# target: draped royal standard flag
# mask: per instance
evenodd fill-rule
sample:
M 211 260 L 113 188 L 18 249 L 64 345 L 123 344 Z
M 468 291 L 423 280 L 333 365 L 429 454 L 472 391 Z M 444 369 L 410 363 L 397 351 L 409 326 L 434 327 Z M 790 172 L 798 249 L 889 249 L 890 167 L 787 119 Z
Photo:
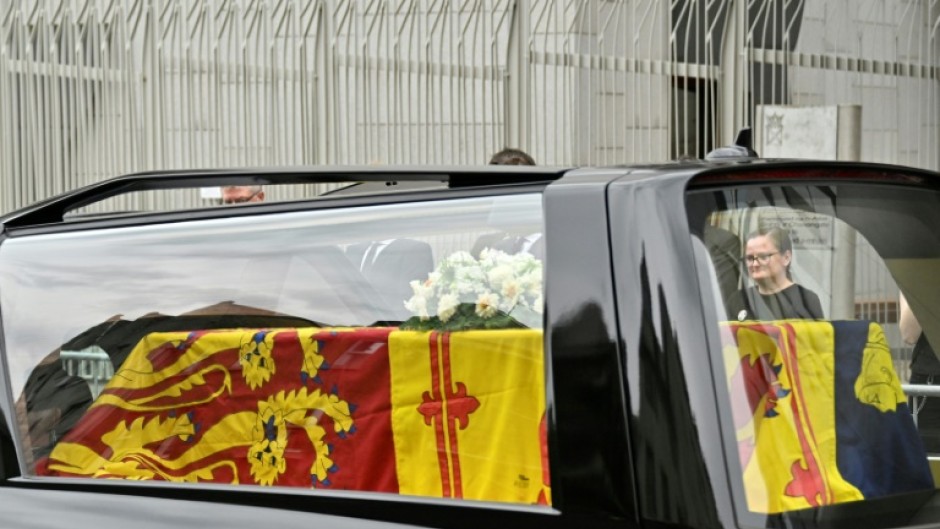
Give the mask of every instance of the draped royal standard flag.
M 722 326 L 726 367 L 748 508 L 752 511 L 774 513 L 933 488 L 924 450 L 916 431 L 881 328 L 870 322 L 826 322 L 790 320 L 764 323 L 727 323 Z
M 149 334 L 138 344 L 87 413 L 40 464 L 39 472 L 53 475 L 135 479 L 154 479 L 290 486 L 343 488 L 397 492 L 388 393 L 387 329 L 330 330 L 312 329 L 251 329 Z
M 934 485 L 922 441 L 916 430 L 907 401 L 894 368 L 891 352 L 880 326 L 874 323 L 843 321 L 833 323 L 836 347 L 835 386 L 835 400 L 842 403 L 838 406 L 836 423 L 838 444 L 837 460 L 840 472 L 868 498 L 900 493 L 933 489 Z
M 453 332 L 393 332 L 389 340 L 391 379 L 392 421 L 400 492 L 404 494 L 536 504 L 549 504 L 550 494 L 545 437 L 545 410 L 542 332 L 535 330 L 488 330 Z

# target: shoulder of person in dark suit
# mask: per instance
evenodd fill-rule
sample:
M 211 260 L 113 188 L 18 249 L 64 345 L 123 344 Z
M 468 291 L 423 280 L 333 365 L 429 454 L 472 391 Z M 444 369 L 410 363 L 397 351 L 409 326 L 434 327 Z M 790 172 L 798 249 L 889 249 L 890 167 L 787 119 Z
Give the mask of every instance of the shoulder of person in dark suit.
M 507 232 L 495 232 L 491 233 L 487 233 L 482 235 L 477 238 L 471 250 L 471 255 L 478 259 L 480 255 L 485 248 L 492 248 L 501 240 L 508 236 Z
M 703 240 L 710 255 L 717 276 L 722 297 L 729 299 L 741 286 L 742 266 L 741 268 L 742 246 L 741 240 L 731 232 L 725 229 L 712 226 L 705 226 Z
M 526 251 L 527 251 L 535 257 L 539 259 L 544 259 L 545 251 L 545 238 L 543 234 L 539 233 L 540 234 L 532 234 L 538 236 L 532 243 Z
M 433 258 L 431 246 L 426 242 L 413 239 L 402 238 L 391 241 L 379 252 L 376 258 L 376 266 L 382 266 L 383 261 L 398 260 L 400 268 L 399 272 L 410 279 L 416 279 L 433 270 Z
M 816 319 L 825 319 L 820 299 L 816 293 L 807 288 L 797 284 L 797 289 L 803 306 L 807 311 L 809 316 Z
M 383 251 L 393 250 L 398 251 L 413 251 L 422 252 L 426 250 L 430 252 L 430 245 L 426 242 L 408 238 L 400 238 L 398 239 L 394 239 L 388 243 Z

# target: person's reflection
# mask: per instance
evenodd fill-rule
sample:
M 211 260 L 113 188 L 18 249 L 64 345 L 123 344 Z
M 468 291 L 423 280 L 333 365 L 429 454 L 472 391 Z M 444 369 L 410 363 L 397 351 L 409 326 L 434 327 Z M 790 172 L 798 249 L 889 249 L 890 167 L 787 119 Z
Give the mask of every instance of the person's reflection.
M 793 281 L 790 270 L 793 257 L 792 242 L 788 232 L 782 228 L 761 229 L 749 235 L 746 242 L 744 262 L 754 286 L 740 290 L 731 296 L 726 305 L 729 319 L 738 321 L 753 320 L 807 319 L 824 319 L 820 301 L 815 293 Z
M 909 345 L 913 346 L 910 368 L 911 372 L 910 383 L 920 385 L 931 385 L 940 383 L 940 361 L 927 339 L 919 322 L 910 307 L 904 295 L 901 293 L 899 301 L 899 327 L 902 340 Z M 915 417 L 918 430 L 923 441 L 926 451 L 933 453 L 940 453 L 940 397 L 911 396 L 910 401 L 911 410 Z
M 53 448 L 79 421 L 93 402 L 93 394 L 88 382 L 80 376 L 68 373 L 61 359 L 61 351 L 82 351 L 94 346 L 105 352 L 112 363 L 113 371 L 117 372 L 136 345 L 147 335 L 153 332 L 171 332 L 229 328 L 317 327 L 317 322 L 264 309 L 236 304 L 230 301 L 224 301 L 174 316 L 158 313 L 148 313 L 134 320 L 124 320 L 120 315 L 116 315 L 82 332 L 42 359 L 29 375 L 22 393 L 15 404 L 20 431 L 25 435 L 36 464 L 40 465 Z
M 84 414 L 94 400 L 88 384 L 80 377 L 68 374 L 62 367 L 59 357 L 60 350 L 56 350 L 35 367 L 28 378 L 21 396 L 16 405 L 18 418 L 23 431 L 27 433 L 29 445 L 35 462 L 48 455 L 56 442 L 70 430 Z
M 709 253 L 715 270 L 722 299 L 729 299 L 741 286 L 741 258 L 742 244 L 740 240 L 735 234 L 728 230 L 710 225 L 704 226 L 702 239 Z
M 222 204 L 228 205 L 255 202 L 261 202 L 265 200 L 265 195 L 262 186 L 258 185 L 253 185 L 249 186 L 225 186 L 221 188 L 221 196 Z
M 365 278 L 382 298 L 381 319 L 392 321 L 403 321 L 411 315 L 405 308 L 403 303 L 414 295 L 410 284 L 411 280 L 424 280 L 434 268 L 432 249 L 428 243 L 412 239 L 400 238 L 353 244 L 346 248 L 346 254 L 353 265 L 357 267 Z

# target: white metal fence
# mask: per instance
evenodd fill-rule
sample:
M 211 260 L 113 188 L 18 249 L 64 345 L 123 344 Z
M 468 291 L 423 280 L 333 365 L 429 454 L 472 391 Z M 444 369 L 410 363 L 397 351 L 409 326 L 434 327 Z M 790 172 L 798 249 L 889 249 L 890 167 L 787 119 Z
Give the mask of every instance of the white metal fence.
M 504 145 L 528 149 L 540 164 L 569 165 L 650 162 L 703 154 L 714 145 L 729 142 L 737 128 L 752 124 L 757 104 L 862 105 L 862 159 L 936 168 L 940 165 L 938 0 L 0 0 L 0 210 L 6 211 L 77 186 L 127 172 L 156 169 L 315 164 L 479 164 Z M 182 194 L 166 200 L 196 204 L 199 196 Z

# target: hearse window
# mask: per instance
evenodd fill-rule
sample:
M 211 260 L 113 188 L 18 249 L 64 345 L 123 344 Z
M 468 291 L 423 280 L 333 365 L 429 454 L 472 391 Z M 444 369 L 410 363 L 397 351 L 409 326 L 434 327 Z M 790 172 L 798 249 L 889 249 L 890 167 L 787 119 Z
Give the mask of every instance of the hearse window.
M 691 191 L 688 200 L 690 221 L 715 348 L 722 355 L 713 361 L 723 417 L 723 428 L 739 511 L 746 525 L 777 525 L 776 517 L 820 520 L 817 509 L 827 508 L 829 522 L 836 525 L 872 515 L 863 504 L 877 501 L 883 517 L 865 518 L 874 527 L 888 526 L 925 509 L 940 463 L 939 386 L 926 385 L 940 372 L 919 374 L 920 363 L 931 368 L 940 364 L 928 347 L 916 351 L 902 338 L 900 301 L 903 295 L 922 329 L 922 342 L 940 344 L 940 233 L 940 193 L 932 189 L 876 183 L 825 186 L 791 185 L 741 187 Z
M 380 492 L 549 505 L 542 339 L 542 194 L 529 194 L 290 212 L 14 237 L 0 245 L 0 283 L 6 360 L 17 405 L 18 442 L 31 461 L 24 473 L 44 476 L 199 482 Z

